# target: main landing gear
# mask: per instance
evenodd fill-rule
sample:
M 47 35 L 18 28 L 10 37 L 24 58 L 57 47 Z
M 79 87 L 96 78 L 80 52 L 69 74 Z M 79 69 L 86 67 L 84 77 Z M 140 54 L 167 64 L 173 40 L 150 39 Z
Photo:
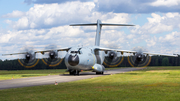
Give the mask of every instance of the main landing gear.
M 98 75 L 102 74 L 103 76 L 104 72 L 96 72 L 97 76 Z
M 79 71 L 77 70 L 76 70 L 69 71 L 69 74 L 72 75 L 78 75 L 79 77 Z

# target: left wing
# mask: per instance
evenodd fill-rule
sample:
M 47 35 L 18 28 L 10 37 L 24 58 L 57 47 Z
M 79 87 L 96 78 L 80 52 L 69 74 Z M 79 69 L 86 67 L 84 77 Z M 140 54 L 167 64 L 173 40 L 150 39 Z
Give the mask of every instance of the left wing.
M 155 53 L 143 52 L 143 54 L 155 55 L 164 56 L 165 56 L 178 57 L 178 55 L 174 55 L 166 54 Z
M 121 50 L 113 49 L 105 48 L 97 47 L 99 48 L 95 48 L 95 50 L 105 51 L 107 54 L 107 51 L 114 51 L 121 52 L 121 54 L 126 53 L 138 53 L 135 51 L 125 50 Z
M 137 53 L 137 51 L 126 50 L 122 50 L 114 49 L 105 48 L 97 47 L 99 48 L 95 48 L 95 50 L 105 51 L 107 54 L 107 51 L 114 51 L 121 52 L 122 56 L 123 54 L 124 53 Z M 142 52 L 143 54 L 154 55 L 166 56 L 177 57 L 177 55 L 164 54 L 156 53 Z

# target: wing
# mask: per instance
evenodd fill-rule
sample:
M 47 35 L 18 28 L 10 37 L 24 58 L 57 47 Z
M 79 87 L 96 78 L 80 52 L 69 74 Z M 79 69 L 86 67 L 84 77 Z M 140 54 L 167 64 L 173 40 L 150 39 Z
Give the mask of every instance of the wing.
M 95 48 L 95 50 L 105 51 L 107 54 L 107 51 L 114 51 L 121 52 L 122 56 L 123 54 L 124 53 L 137 53 L 137 51 L 126 50 L 122 50 L 114 49 L 105 48 L 97 47 L 99 48 Z M 178 55 L 165 54 L 155 53 L 145 52 L 141 52 L 144 54 L 153 55 L 166 56 L 177 57 Z
M 6 54 L 2 54 L 2 56 L 11 55 L 17 55 L 22 54 L 26 54 L 28 52 L 21 52 L 23 53 L 18 53 Z
M 143 52 L 143 54 L 155 55 L 164 56 L 165 56 L 178 57 L 178 55 L 174 55 L 166 54 L 155 53 Z
M 62 51 L 69 51 L 67 50 L 71 49 L 71 47 L 67 47 L 67 48 L 53 49 L 54 50 L 57 50 L 57 52 Z M 44 54 L 45 52 L 49 52 L 53 50 L 42 50 L 44 51 L 37 51 L 34 53 L 39 53 Z
M 136 51 L 124 50 L 112 49 L 108 48 L 104 48 L 98 47 L 100 48 L 95 48 L 95 50 L 105 51 L 107 54 L 107 51 L 114 51 L 121 52 L 121 54 L 126 53 L 138 53 Z
M 2 56 L 11 55 L 16 55 L 23 54 L 27 54 L 29 52 L 22 52 L 20 53 L 5 54 L 2 54 Z M 70 47 L 66 48 L 64 48 L 56 49 L 54 50 L 61 51 L 67 51 L 72 48 Z M 44 54 L 45 52 L 49 52 L 53 50 L 43 50 L 41 51 L 36 51 L 33 53 L 39 53 Z

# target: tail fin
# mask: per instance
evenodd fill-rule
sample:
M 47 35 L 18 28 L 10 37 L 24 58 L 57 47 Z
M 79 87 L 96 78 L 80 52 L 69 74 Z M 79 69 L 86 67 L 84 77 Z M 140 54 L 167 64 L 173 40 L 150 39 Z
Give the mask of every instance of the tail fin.
M 83 24 L 72 24 L 69 26 L 97 26 L 96 34 L 95 45 L 98 46 L 100 45 L 100 41 L 101 29 L 102 26 L 133 26 L 135 25 L 123 24 L 113 24 L 101 23 L 101 21 L 99 20 L 97 20 L 97 23 Z

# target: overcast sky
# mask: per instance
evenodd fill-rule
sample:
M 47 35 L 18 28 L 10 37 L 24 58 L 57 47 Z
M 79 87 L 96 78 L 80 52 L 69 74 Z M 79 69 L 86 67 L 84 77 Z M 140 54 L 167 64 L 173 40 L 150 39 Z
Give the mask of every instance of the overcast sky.
M 135 47 L 143 47 L 150 52 L 161 53 L 166 53 L 171 54 L 176 53 L 180 53 L 180 0 L 13 0 L 9 1 L 5 0 L 0 0 L 0 55 L 0 59 L 11 59 L 18 58 L 18 56 L 1 56 L 1 54 L 15 53 L 20 52 L 23 47 L 28 46 L 33 46 L 37 50 L 43 50 L 46 46 L 50 44 L 54 44 L 60 47 L 68 47 L 81 45 L 86 46 L 93 46 L 95 42 L 96 27 L 86 27 L 69 26 L 70 24 L 81 23 L 95 23 L 99 18 L 102 22 L 109 23 L 132 24 L 137 25 L 132 27 L 103 27 L 102 30 L 100 46 L 114 48 L 118 48 L 124 50 L 131 50 Z

